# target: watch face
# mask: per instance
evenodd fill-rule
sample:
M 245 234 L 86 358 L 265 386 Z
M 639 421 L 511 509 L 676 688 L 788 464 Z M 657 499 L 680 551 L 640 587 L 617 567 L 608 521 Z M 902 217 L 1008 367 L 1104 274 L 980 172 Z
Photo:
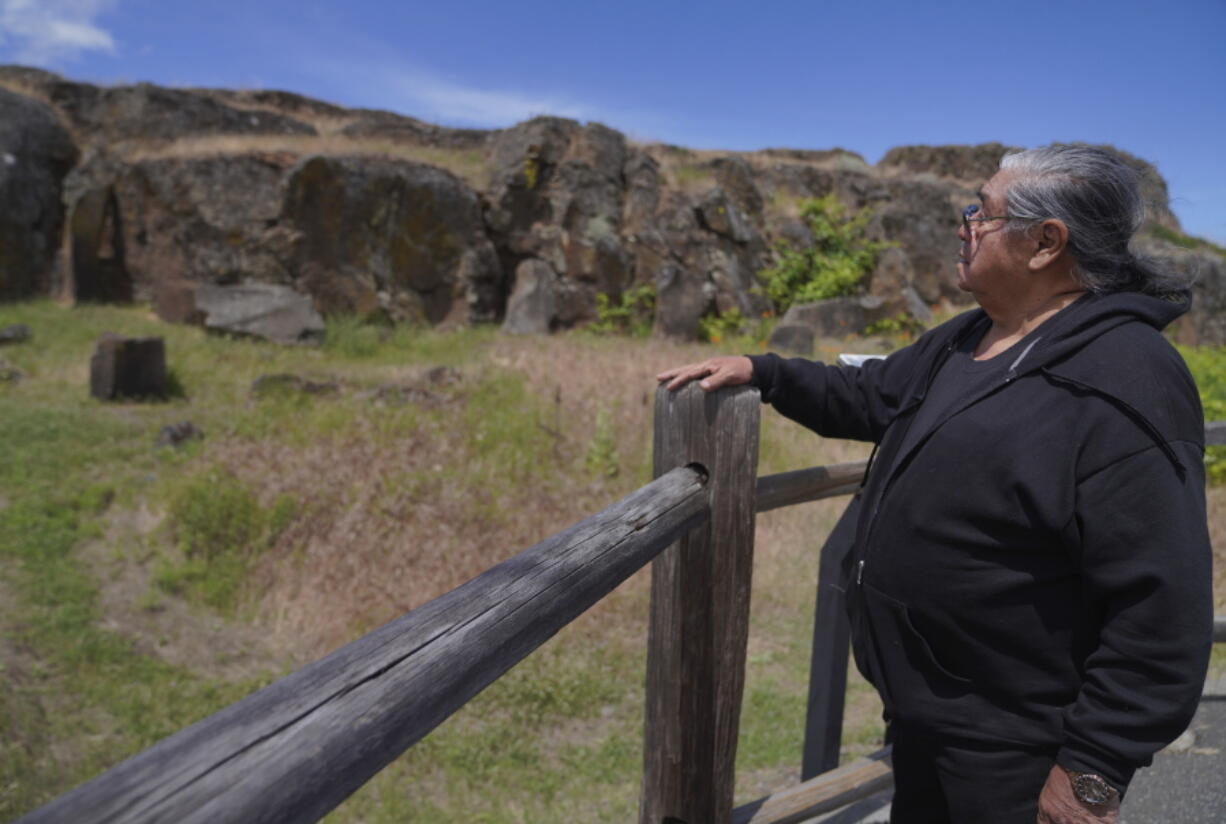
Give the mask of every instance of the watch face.
M 1105 804 L 1115 796 L 1115 790 L 1103 779 L 1098 775 L 1081 773 L 1073 775 L 1071 781 L 1074 792 L 1078 799 L 1085 803 L 1095 805 Z

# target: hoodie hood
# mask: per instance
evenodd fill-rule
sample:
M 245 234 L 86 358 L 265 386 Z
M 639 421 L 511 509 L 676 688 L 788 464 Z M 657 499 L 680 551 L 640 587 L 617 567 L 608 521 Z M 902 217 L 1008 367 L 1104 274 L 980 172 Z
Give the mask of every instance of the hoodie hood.
M 1161 331 L 1191 308 L 1191 291 L 1183 290 L 1163 297 L 1134 292 L 1121 292 L 1102 295 L 1087 293 L 1037 328 L 1032 339 L 1016 354 L 1011 351 L 1001 356 L 1009 359 L 1006 382 L 1037 372 L 1076 391 L 1091 392 L 1104 397 L 1147 432 L 1178 466 L 1168 443 L 1182 440 L 1204 445 L 1203 417 L 1195 384 L 1179 353 L 1162 336 Z M 950 350 L 989 321 L 981 308 L 967 313 L 951 330 L 944 346 Z M 925 381 L 911 405 L 923 400 Z M 1185 408 L 1189 397 L 1198 405 L 1192 410 Z M 1183 385 L 1171 386 L 1172 374 Z
M 1051 379 L 1102 395 L 1149 432 L 1165 451 L 1169 442 L 1184 440 L 1203 444 L 1203 415 L 1198 403 L 1194 411 L 1186 408 L 1188 398 L 1199 399 L 1195 384 L 1179 353 L 1161 335 L 1162 330 L 1191 308 L 1191 292 L 1183 291 L 1164 298 L 1132 292 L 1099 295 L 1087 294 L 1039 328 L 1040 338 L 1020 364 L 1014 365 L 1018 374 L 1040 371 Z M 1172 374 L 1183 386 L 1171 386 Z M 1155 352 L 1163 368 L 1155 368 Z
M 1025 364 L 1029 369 L 1052 364 L 1086 348 L 1095 340 L 1124 324 L 1142 324 L 1159 333 L 1175 320 L 1189 310 L 1191 303 L 1191 293 L 1183 290 L 1168 297 L 1158 297 L 1135 292 L 1123 292 L 1100 295 L 1087 293 L 1039 328 L 1040 340 L 1033 353 L 1037 364 Z

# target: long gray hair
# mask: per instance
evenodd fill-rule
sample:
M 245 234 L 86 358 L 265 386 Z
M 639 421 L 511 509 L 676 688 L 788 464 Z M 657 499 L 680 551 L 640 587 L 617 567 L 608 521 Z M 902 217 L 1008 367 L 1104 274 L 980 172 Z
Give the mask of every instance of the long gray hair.
M 1117 156 L 1101 148 L 1075 144 L 1056 144 L 1004 155 L 999 167 L 1016 175 L 1009 184 L 1006 200 L 1008 214 L 1024 221 L 1039 221 L 1056 217 L 1068 227 L 1068 244 L 1076 264 L 1075 274 L 1086 289 L 1096 293 L 1132 291 L 1170 297 L 1188 287 L 1183 277 L 1162 271 L 1153 261 L 1135 255 L 1128 245 L 1145 220 L 1145 206 L 1135 171 Z

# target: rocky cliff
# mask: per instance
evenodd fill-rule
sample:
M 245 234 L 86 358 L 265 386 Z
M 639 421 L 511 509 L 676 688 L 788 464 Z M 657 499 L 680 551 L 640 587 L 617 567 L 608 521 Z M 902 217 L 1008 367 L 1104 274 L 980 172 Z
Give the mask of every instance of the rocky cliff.
M 674 146 L 638 144 L 600 124 L 541 117 L 504 130 L 447 129 L 389 112 L 347 109 L 286 92 L 168 89 L 145 84 L 100 88 L 34 69 L 6 66 L 0 77 L 0 300 L 47 294 L 75 300 L 148 300 L 168 320 L 194 320 L 192 293 L 200 284 L 279 283 L 311 296 L 318 311 L 422 322 L 499 322 L 513 332 L 544 332 L 583 324 L 596 318 L 598 294 L 615 298 L 638 284 L 655 286 L 657 333 L 693 337 L 701 317 L 736 310 L 751 318 L 769 309 L 756 287 L 756 273 L 773 261 L 779 241 L 802 247 L 813 242 L 798 210 L 801 200 L 833 194 L 852 210 L 871 209 L 870 237 L 892 242 L 865 287 L 895 311 L 964 297 L 952 286 L 958 213 L 1008 148 L 998 145 L 894 148 L 874 167 L 853 152 L 771 149 L 749 153 L 694 151 Z M 1190 249 L 1167 205 L 1166 185 L 1150 163 L 1125 155 L 1143 174 L 1153 221 L 1144 241 L 1149 249 L 1201 274 L 1201 307 L 1180 332 L 1187 340 L 1226 341 L 1226 262 L 1210 247 Z

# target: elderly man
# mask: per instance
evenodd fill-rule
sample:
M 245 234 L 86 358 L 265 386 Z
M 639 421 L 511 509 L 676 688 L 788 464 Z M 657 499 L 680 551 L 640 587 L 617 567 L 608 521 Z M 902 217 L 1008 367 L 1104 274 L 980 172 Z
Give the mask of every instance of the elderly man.
M 1132 774 L 1186 727 L 1195 709 L 1207 666 L 1212 630 L 1211 557 L 1204 504 L 1203 421 L 1195 385 L 1181 359 L 1159 331 L 1188 308 L 1188 292 L 1128 251 L 1144 212 L 1133 171 L 1109 153 L 1087 147 L 1057 145 L 1009 155 L 962 216 L 957 281 L 981 306 L 938 327 L 884 360 L 849 369 L 775 356 L 719 357 L 662 373 L 671 389 L 697 378 L 705 390 L 751 382 L 778 411 L 825 436 L 873 441 L 878 444 L 863 489 L 857 535 L 847 563 L 846 591 L 856 665 L 881 693 L 893 745 L 896 788 L 891 821 L 973 824 L 1112 822 Z

